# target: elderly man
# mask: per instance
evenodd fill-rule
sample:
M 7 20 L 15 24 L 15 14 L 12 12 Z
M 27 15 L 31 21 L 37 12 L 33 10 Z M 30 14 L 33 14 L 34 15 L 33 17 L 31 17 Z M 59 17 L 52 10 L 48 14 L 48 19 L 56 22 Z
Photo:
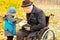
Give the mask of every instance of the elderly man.
M 27 37 L 27 40 L 31 40 L 29 38 L 29 36 L 34 34 L 36 32 L 45 27 L 46 27 L 46 24 L 45 15 L 43 11 L 35 6 L 36 5 L 32 5 L 34 4 L 28 0 L 24 0 L 26 1 L 23 1 L 22 6 L 23 10 L 26 12 L 27 24 L 31 25 L 31 27 L 27 26 L 24 27 L 24 29 L 20 29 L 17 33 L 17 40 L 24 40 L 24 37 Z

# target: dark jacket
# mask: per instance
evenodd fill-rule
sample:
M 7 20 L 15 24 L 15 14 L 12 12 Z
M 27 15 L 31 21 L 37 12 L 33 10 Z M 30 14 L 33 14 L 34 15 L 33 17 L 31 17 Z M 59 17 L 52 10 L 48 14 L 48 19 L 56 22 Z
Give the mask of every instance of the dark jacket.
M 46 27 L 46 22 L 45 15 L 43 11 L 41 9 L 37 8 L 33 5 L 33 9 L 32 12 L 26 15 L 28 24 L 32 25 L 31 30 L 32 31 L 38 31 L 43 28 Z

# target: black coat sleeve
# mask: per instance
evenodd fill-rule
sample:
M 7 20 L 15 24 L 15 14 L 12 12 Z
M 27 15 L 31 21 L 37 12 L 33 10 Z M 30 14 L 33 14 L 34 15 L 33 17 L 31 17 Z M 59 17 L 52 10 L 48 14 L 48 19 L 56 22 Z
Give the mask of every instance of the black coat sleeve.
M 37 18 L 38 24 L 37 25 L 33 25 L 31 28 L 31 31 L 37 31 L 45 27 L 46 26 L 46 22 L 45 15 L 43 11 L 41 11 L 36 14 L 38 14 Z

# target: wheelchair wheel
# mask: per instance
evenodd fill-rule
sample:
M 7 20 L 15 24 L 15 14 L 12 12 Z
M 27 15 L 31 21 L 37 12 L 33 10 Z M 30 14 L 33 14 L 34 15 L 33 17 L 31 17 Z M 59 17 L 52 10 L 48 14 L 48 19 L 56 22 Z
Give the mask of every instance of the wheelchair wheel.
M 55 40 L 55 35 L 53 31 L 48 29 L 47 32 L 46 30 L 41 39 L 42 40 Z

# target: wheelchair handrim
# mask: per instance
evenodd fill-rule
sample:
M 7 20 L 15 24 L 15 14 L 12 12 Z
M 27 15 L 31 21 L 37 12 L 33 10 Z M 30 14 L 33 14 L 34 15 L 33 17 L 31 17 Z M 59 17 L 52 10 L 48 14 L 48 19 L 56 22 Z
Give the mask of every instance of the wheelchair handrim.
M 42 40 L 47 40 L 45 39 L 47 36 L 48 32 L 51 32 L 53 36 L 53 40 L 55 40 L 55 35 L 53 31 L 49 29 L 43 34 L 43 35 L 41 39 Z

